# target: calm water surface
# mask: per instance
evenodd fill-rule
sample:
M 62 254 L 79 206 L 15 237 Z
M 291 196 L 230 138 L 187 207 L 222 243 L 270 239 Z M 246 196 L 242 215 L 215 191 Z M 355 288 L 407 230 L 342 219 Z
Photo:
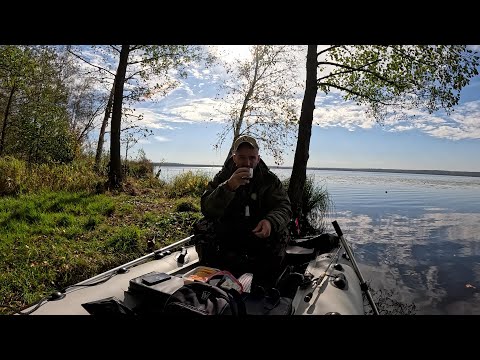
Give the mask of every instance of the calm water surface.
M 308 170 L 307 175 L 313 176 L 316 183 L 327 189 L 334 205 L 329 215 L 327 232 L 335 233 L 330 221 L 337 220 L 346 238 L 352 244 L 357 262 L 365 279 L 371 283 L 373 289 L 393 290 L 397 299 L 402 302 L 415 304 L 417 314 L 480 314 L 480 178 L 415 174 L 372 173 L 368 172 Z M 163 167 L 161 177 L 168 180 L 182 172 L 190 170 L 205 172 L 213 176 L 220 168 L 185 168 Z M 281 179 L 289 177 L 291 170 L 274 169 Z

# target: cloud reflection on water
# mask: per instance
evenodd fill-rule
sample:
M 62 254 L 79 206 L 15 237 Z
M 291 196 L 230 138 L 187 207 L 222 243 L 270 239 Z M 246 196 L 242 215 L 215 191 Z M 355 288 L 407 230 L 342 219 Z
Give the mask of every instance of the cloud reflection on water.
M 430 208 L 417 218 L 394 214 L 385 214 L 375 222 L 370 216 L 363 214 L 354 214 L 350 211 L 337 212 L 335 219 L 340 225 L 345 236 L 351 243 L 355 253 L 355 257 L 366 280 L 370 280 L 373 288 L 393 289 L 398 296 L 398 300 L 407 303 L 415 303 L 418 314 L 480 314 L 480 306 L 478 302 L 480 294 L 480 213 L 452 213 L 434 212 L 441 209 Z

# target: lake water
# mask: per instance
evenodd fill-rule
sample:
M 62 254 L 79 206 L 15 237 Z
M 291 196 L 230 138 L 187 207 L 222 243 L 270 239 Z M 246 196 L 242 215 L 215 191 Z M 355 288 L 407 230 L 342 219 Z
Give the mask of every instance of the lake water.
M 328 232 L 335 233 L 330 221 L 337 220 L 346 238 L 352 245 L 357 262 L 364 278 L 370 283 L 372 288 L 393 291 L 396 299 L 404 304 L 415 303 L 417 314 L 480 314 L 480 178 L 453 176 L 342 171 L 308 170 L 307 175 L 313 176 L 316 183 L 325 187 L 328 191 L 334 206 L 327 220 Z M 212 176 L 220 169 L 216 167 L 204 168 L 188 168 L 162 167 L 161 178 L 168 180 L 181 173 L 189 170 L 204 172 Z M 283 169 L 271 169 L 282 179 L 289 177 L 291 170 Z

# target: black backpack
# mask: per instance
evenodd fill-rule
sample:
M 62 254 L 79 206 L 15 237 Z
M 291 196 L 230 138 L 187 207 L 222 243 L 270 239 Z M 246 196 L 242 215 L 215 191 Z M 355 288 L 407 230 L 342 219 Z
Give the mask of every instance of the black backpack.
M 202 282 L 193 282 L 184 285 L 173 293 L 166 302 L 164 309 L 164 314 L 181 315 L 231 315 L 238 316 L 246 314 L 245 305 L 239 293 L 233 289 L 226 291 L 216 286 Z
M 202 218 L 193 223 L 193 231 L 194 237 L 195 249 L 198 255 L 200 263 L 206 265 L 210 265 L 215 259 L 218 255 L 219 250 L 219 246 L 218 239 L 216 233 L 214 221 L 206 218 Z

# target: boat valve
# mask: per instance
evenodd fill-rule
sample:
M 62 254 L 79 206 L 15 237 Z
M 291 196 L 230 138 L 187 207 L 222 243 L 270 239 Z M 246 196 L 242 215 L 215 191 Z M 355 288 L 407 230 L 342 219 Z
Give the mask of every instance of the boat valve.
M 342 290 L 346 288 L 348 283 L 346 278 L 345 275 L 340 273 L 335 276 L 332 282 L 337 288 L 342 289 Z
M 62 299 L 66 296 L 63 292 L 57 291 L 55 291 L 51 293 L 51 294 L 48 298 L 49 301 L 56 301 Z
M 176 259 L 178 263 L 183 264 L 187 262 L 188 260 L 188 253 L 186 248 L 184 247 L 182 247 L 182 248 L 179 255 L 177 255 Z

